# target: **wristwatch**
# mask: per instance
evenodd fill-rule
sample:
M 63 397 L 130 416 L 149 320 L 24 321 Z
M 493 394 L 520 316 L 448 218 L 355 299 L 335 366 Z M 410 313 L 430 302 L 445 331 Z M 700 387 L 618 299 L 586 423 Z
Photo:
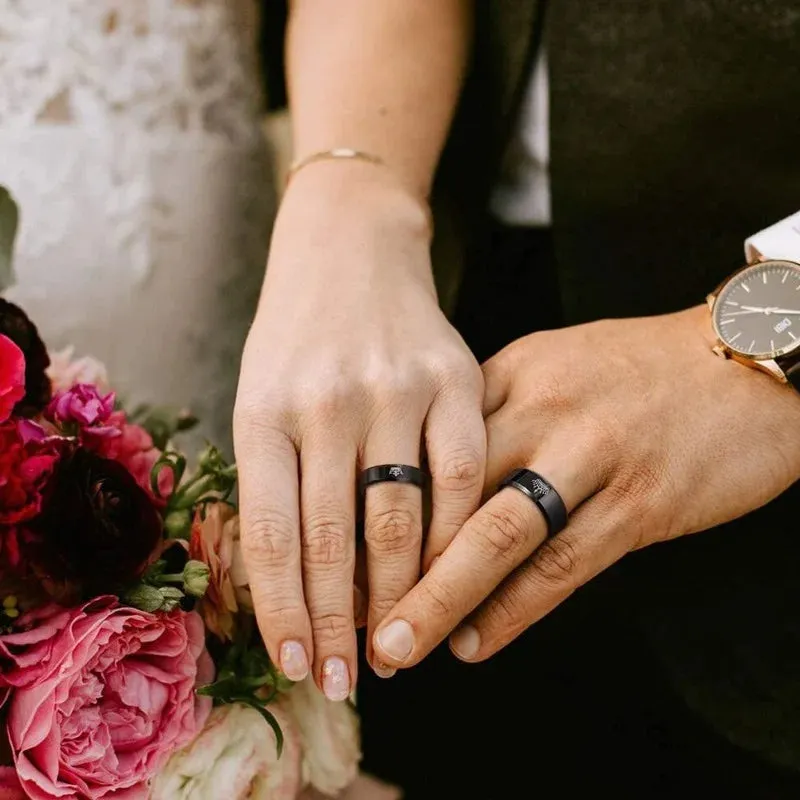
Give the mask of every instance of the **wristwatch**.
M 748 238 L 745 243 L 746 265 L 727 278 L 707 298 L 711 313 L 712 324 L 718 340 L 714 350 L 720 356 L 731 358 L 744 365 L 764 371 L 782 382 L 789 382 L 800 392 L 800 211 Z

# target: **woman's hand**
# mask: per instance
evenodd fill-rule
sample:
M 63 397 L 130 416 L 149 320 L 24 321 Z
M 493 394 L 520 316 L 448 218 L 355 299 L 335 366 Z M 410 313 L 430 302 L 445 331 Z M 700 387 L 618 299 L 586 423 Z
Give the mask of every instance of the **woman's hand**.
M 245 348 L 235 416 L 235 441 L 239 467 L 243 544 L 260 628 L 270 654 L 291 679 L 300 679 L 312 663 L 317 682 L 330 699 L 348 697 L 356 678 L 353 590 L 357 480 L 361 469 L 389 462 L 419 466 L 423 441 L 432 475 L 434 504 L 431 537 L 445 544 L 479 505 L 485 459 L 485 432 L 481 411 L 483 376 L 471 353 L 439 309 L 430 269 L 428 222 L 422 206 L 382 167 L 354 162 L 320 162 L 299 172 L 290 185 L 277 219 L 262 299 Z M 421 490 L 408 484 L 386 483 L 370 487 L 366 494 L 365 528 L 369 590 L 368 626 L 371 631 L 419 579 L 422 535 Z
M 488 457 L 485 505 L 473 516 L 415 589 L 385 619 L 374 639 L 377 656 L 389 666 L 413 666 L 466 618 L 451 640 L 451 649 L 464 660 L 477 661 L 490 657 L 569 596 L 577 588 L 629 552 L 655 542 L 711 528 L 752 511 L 777 496 L 800 477 L 800 396 L 789 386 L 712 353 L 713 337 L 706 307 L 667 316 L 603 322 L 529 336 L 509 346 L 485 365 Z M 495 494 L 498 482 L 512 470 L 522 466 L 541 474 L 558 490 L 571 514 L 566 529 L 548 540 L 544 517 L 530 499 L 512 487 Z

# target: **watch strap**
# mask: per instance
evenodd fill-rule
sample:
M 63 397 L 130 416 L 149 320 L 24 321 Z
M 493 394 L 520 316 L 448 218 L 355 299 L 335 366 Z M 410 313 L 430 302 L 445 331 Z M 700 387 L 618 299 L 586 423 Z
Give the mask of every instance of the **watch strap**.
M 793 352 L 775 361 L 782 370 L 788 381 L 800 393 L 800 352 Z
M 750 236 L 745 242 L 745 252 L 747 259 L 747 263 L 754 263 L 764 259 L 788 260 L 800 263 L 800 211 Z

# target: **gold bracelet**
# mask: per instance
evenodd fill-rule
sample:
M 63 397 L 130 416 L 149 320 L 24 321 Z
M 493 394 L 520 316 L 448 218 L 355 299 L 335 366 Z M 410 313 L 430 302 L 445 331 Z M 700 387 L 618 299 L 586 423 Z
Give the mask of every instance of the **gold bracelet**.
M 342 147 L 316 152 L 304 157 L 297 159 L 291 163 L 287 171 L 285 182 L 286 186 L 297 172 L 310 164 L 320 161 L 346 159 L 358 160 L 380 166 L 387 166 L 384 160 L 378 156 L 365 151 Z M 425 200 L 421 200 L 420 204 L 425 214 L 430 237 L 432 238 L 434 230 L 433 215 L 429 203 Z
M 287 183 L 296 172 L 308 165 L 320 161 L 327 160 L 350 159 L 358 160 L 377 165 L 385 166 L 385 162 L 380 157 L 367 152 L 349 148 L 333 148 L 333 149 L 315 152 L 309 155 L 294 161 L 289 167 L 286 179 Z

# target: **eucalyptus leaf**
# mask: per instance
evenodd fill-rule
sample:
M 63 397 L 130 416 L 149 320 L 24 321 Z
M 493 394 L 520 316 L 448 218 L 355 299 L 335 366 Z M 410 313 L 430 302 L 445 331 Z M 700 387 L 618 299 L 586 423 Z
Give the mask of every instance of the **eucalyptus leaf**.
M 13 255 L 14 245 L 18 224 L 19 214 L 17 205 L 8 191 L 5 187 L 0 186 L 0 293 L 13 285 L 15 279 L 13 269 Z

